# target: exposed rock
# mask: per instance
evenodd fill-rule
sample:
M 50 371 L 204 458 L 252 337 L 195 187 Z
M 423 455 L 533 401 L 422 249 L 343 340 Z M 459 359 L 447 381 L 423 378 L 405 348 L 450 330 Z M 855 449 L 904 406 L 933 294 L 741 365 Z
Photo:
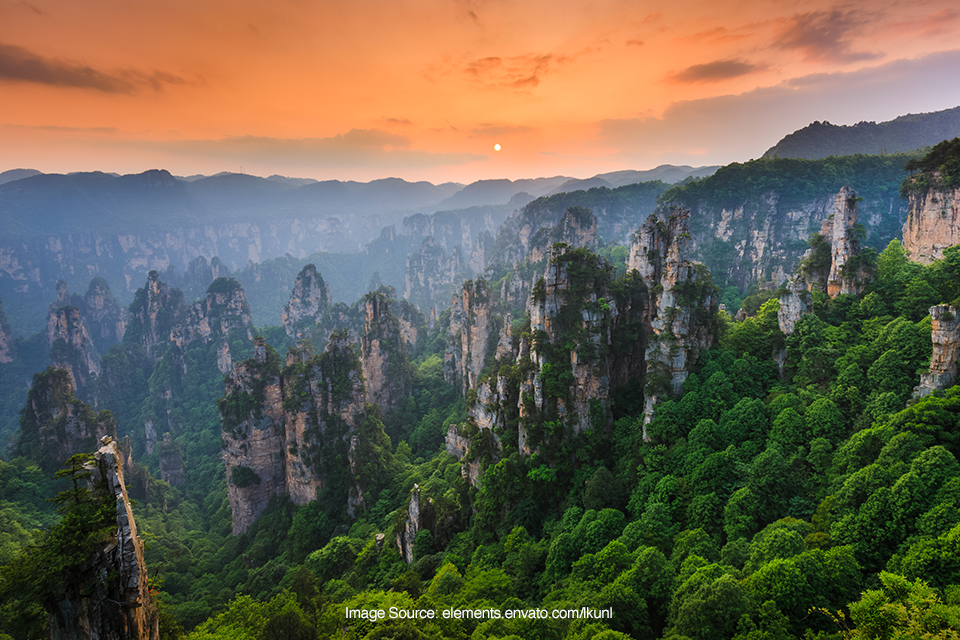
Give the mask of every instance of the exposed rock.
M 115 300 L 109 285 L 105 279 L 100 276 L 91 280 L 89 287 L 80 304 L 70 303 L 80 308 L 83 319 L 90 331 L 92 339 L 100 351 L 104 352 L 111 346 L 122 341 L 129 319 L 129 313 Z
M 565 243 L 574 248 L 584 247 L 593 250 L 597 248 L 598 243 L 597 232 L 598 224 L 597 219 L 590 210 L 583 207 L 575 206 L 566 210 L 555 227 L 541 227 L 529 238 L 528 257 L 529 262 L 538 262 L 546 257 L 552 245 L 556 243 Z
M 461 433 L 465 426 L 457 425 L 450 425 L 445 436 L 445 447 L 447 454 L 456 457 L 461 463 L 461 474 L 470 486 L 477 487 L 480 476 L 480 461 L 471 459 L 470 452 L 470 439 Z
M 943 257 L 943 250 L 960 243 L 960 188 L 945 188 L 940 186 L 933 186 L 924 191 L 911 191 L 909 195 L 909 213 L 902 230 L 903 246 L 911 260 L 925 264 L 930 264 L 935 260 Z M 932 181 L 934 185 L 939 182 L 939 172 L 933 172 Z
M 628 258 L 628 269 L 635 269 L 646 284 L 650 297 L 646 312 L 650 332 L 645 357 L 647 391 L 645 395 L 644 424 L 652 419 L 654 408 L 665 393 L 679 394 L 683 383 L 700 354 L 712 345 L 715 337 L 713 319 L 718 307 L 718 299 L 708 269 L 689 260 L 691 239 L 688 230 L 689 210 L 672 210 L 666 220 L 652 214 L 635 235 Z
M 145 286 L 139 289 L 130 308 L 132 316 L 131 321 L 132 332 L 144 346 L 149 357 L 158 360 L 169 342 L 171 333 L 174 327 L 185 319 L 188 313 L 182 292 L 170 287 L 160 280 L 157 271 L 150 271 Z
M 163 441 L 158 445 L 159 453 L 159 461 L 160 475 L 161 479 L 175 486 L 183 484 L 185 477 L 185 470 L 183 460 L 182 453 L 178 444 L 172 440 L 172 435 L 168 432 L 164 434 Z
M 855 294 L 859 293 L 866 275 L 860 272 L 851 273 L 848 264 L 853 256 L 859 255 L 860 250 L 859 243 L 853 228 L 858 218 L 857 195 L 850 188 L 845 186 L 836 194 L 832 215 L 822 222 L 820 233 L 831 245 L 831 260 L 829 273 L 826 279 L 826 292 L 829 297 L 833 298 L 840 294 Z
M 4 364 L 12 362 L 16 359 L 16 351 L 15 344 L 11 329 L 6 317 L 3 312 L 2 305 L 0 305 L 0 364 Z
M 292 353 L 287 368 L 281 372 L 279 357 L 259 338 L 255 344 L 255 357 L 235 365 L 227 380 L 225 396 L 219 403 L 222 422 L 223 456 L 228 478 L 228 494 L 233 511 L 233 533 L 244 533 L 266 507 L 271 496 L 287 493 L 297 505 L 315 500 L 319 491 L 331 484 L 349 487 L 344 505 L 350 513 L 364 505 L 363 495 L 374 486 L 382 465 L 388 465 L 390 458 L 389 441 L 378 418 L 367 411 L 367 398 L 359 360 L 346 332 L 333 333 L 323 354 L 305 360 Z
M 786 286 L 786 292 L 779 297 L 778 323 L 780 330 L 786 335 L 792 334 L 796 323 L 801 316 L 812 311 L 812 298 L 805 282 L 801 279 L 793 279 Z
M 116 438 L 116 424 L 110 411 L 95 413 L 91 407 L 76 398 L 71 378 L 66 370 L 49 367 L 43 372 L 34 375 L 33 385 L 29 391 L 26 405 L 21 414 L 21 429 L 15 448 L 17 455 L 25 455 L 40 462 L 46 469 L 56 469 L 71 455 L 94 449 L 100 437 L 107 435 Z
M 52 305 L 49 312 L 46 332 L 47 342 L 50 346 L 50 357 L 52 365 L 68 370 L 74 388 L 86 389 L 100 372 L 100 357 L 77 307 Z
M 960 309 L 947 305 L 936 305 L 929 309 L 932 322 L 932 336 L 933 349 L 930 361 L 929 371 L 922 374 L 919 386 L 914 389 L 914 398 L 923 397 L 935 391 L 945 389 L 957 383 L 958 361 L 960 354 Z
M 435 526 L 435 511 L 432 499 L 423 499 L 420 488 L 416 483 L 411 491 L 406 512 L 403 529 L 398 532 L 396 542 L 399 550 L 404 559 L 408 564 L 414 561 L 415 543 L 417 535 L 421 530 L 432 530 Z
M 364 329 L 360 340 L 362 369 L 365 381 L 368 401 L 379 406 L 384 413 L 393 411 L 399 402 L 408 396 L 411 381 L 407 363 L 404 335 L 401 329 L 401 323 L 390 313 L 391 301 L 382 291 L 365 295 L 364 316 Z M 413 335 L 414 345 L 417 338 Z
M 448 383 L 460 387 L 463 393 L 476 386 L 488 354 L 488 343 L 491 331 L 494 326 L 490 311 L 491 300 L 487 284 L 483 279 L 466 281 L 459 295 L 455 296 L 450 311 L 450 336 L 444 355 L 444 378 Z
M 443 304 L 450 296 L 457 283 L 462 282 L 465 272 L 460 246 L 453 247 L 449 255 L 433 237 L 426 237 L 419 250 L 410 254 L 407 259 L 405 288 L 403 297 L 422 310 L 428 309 L 438 303 Z
M 416 535 L 420 531 L 421 527 L 420 490 L 418 485 L 414 484 L 409 500 L 407 510 L 407 516 L 405 520 L 403 530 L 398 534 L 397 541 L 398 547 L 404 559 L 408 564 L 413 562 L 414 556 L 414 546 Z
M 140 539 L 125 486 L 122 460 L 114 438 L 104 437 L 88 468 L 93 473 L 89 481 L 91 490 L 104 484 L 106 491 L 116 497 L 116 532 L 111 538 L 97 546 L 90 559 L 65 585 L 67 597 L 49 607 L 48 627 L 50 640 L 156 640 L 159 636 L 158 611 L 150 593 L 143 544 Z
M 282 323 L 287 334 L 291 338 L 296 339 L 306 337 L 312 332 L 308 330 L 318 322 L 331 304 L 331 298 L 329 288 L 317 270 L 315 265 L 311 263 L 303 267 L 297 277 L 289 301 L 283 308 Z

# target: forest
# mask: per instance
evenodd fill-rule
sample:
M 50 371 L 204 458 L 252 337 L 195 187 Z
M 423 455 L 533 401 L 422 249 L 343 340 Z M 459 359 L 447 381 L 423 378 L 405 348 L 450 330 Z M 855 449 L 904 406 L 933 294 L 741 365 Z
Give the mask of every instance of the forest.
M 361 431 L 369 445 L 353 470 L 344 445 L 319 451 L 316 464 L 329 471 L 314 500 L 300 505 L 278 494 L 250 527 L 234 536 L 229 491 L 262 482 L 250 468 L 224 473 L 222 432 L 257 413 L 265 382 L 248 394 L 226 394 L 215 342 L 151 343 L 156 359 L 144 347 L 146 287 L 130 303 L 131 322 L 122 341 L 105 351 L 97 387 L 84 390 L 86 403 L 50 369 L 35 375 L 29 402 L 40 402 L 40 388 L 60 389 L 49 401 L 99 421 L 115 421 L 119 437 L 130 436 L 133 465 L 125 473 L 158 607 L 161 639 L 272 638 L 613 640 L 628 638 L 759 640 L 960 637 L 960 385 L 918 397 L 915 390 L 931 359 L 932 305 L 960 306 L 960 245 L 929 265 L 912 262 L 898 240 L 878 252 L 865 252 L 857 266 L 866 276 L 858 294 L 811 293 L 812 307 L 786 335 L 778 323 L 783 288 L 743 302 L 749 317 L 735 321 L 732 308 L 701 319 L 716 337 L 675 393 L 654 375 L 612 390 L 609 411 L 591 405 L 592 429 L 574 429 L 567 418 L 569 373 L 544 366 L 545 409 L 536 411 L 520 389 L 531 359 L 486 356 L 477 385 L 463 393 L 444 373 L 451 310 L 441 312 L 431 329 L 420 315 L 423 338 L 394 354 L 392 377 L 407 384 L 405 398 L 388 411 L 366 406 Z M 0 462 L 0 640 L 46 637 L 46 608 L 83 560 L 84 545 L 104 534 L 101 494 L 78 490 L 78 459 L 51 459 L 39 437 L 41 426 L 23 409 L 16 443 Z M 563 267 L 571 279 L 552 343 L 532 328 L 526 301 L 503 297 L 514 271 L 499 264 L 468 284 L 512 321 L 490 324 L 516 344 L 531 343 L 550 363 L 570 352 L 589 363 L 624 355 L 639 338 L 626 313 L 658 295 L 625 266 L 625 246 L 557 251 L 539 264 L 514 267 L 530 275 Z M 304 400 L 311 368 L 322 372 L 343 397 L 350 393 L 345 372 L 362 356 L 357 346 L 338 364 L 318 340 L 351 341 L 363 332 L 358 319 L 375 297 L 399 310 L 396 291 L 383 287 L 340 311 L 348 326 L 300 340 L 274 325 L 255 330 L 267 351 L 259 361 L 243 327 L 223 322 L 222 342 L 252 377 L 284 379 L 285 410 Z M 661 210 L 717 183 L 730 185 L 708 196 L 731 202 L 787 173 L 802 191 L 835 175 L 809 174 L 803 160 L 765 160 L 746 169 L 736 164 L 659 196 Z M 495 430 L 476 427 L 477 388 L 500 379 L 515 383 L 513 410 Z M 612 311 L 622 314 L 601 327 L 610 340 L 597 346 L 579 318 Z M 677 290 L 688 301 L 719 294 L 702 266 L 695 284 Z M 878 176 L 889 170 L 890 158 L 833 160 L 833 172 L 867 164 Z M 407 559 L 401 540 L 415 500 L 423 522 Z M 130 426 L 172 424 L 173 438 L 150 441 Z M 207 298 L 233 295 L 240 284 L 222 277 L 209 286 Z M 179 486 L 159 478 L 174 458 L 184 462 Z M 459 460 L 448 444 L 454 431 L 470 442 L 468 455 Z M 363 503 L 351 514 L 343 507 L 354 486 L 362 487 Z M 552 615 L 567 610 L 613 611 L 603 618 Z M 644 394 L 664 396 L 645 425 Z M 531 300 L 545 299 L 543 279 L 532 288 Z M 206 312 L 219 321 L 230 308 L 225 304 Z M 180 315 L 160 318 L 168 334 Z M 933 160 L 907 168 L 934 171 Z M 354 617 L 348 611 L 395 612 Z

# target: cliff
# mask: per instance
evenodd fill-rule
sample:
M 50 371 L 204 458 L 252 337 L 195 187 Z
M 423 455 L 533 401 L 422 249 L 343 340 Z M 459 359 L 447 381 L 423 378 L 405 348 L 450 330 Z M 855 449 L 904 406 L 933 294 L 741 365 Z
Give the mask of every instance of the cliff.
M 378 406 L 383 413 L 391 412 L 409 395 L 411 379 L 407 357 L 407 344 L 401 322 L 391 312 L 391 300 L 386 291 L 368 293 L 364 299 L 364 324 L 360 342 L 360 360 L 367 393 L 367 402 Z M 411 332 L 412 324 L 408 322 L 406 336 L 416 344 L 416 334 Z
M 960 356 L 960 309 L 947 305 L 936 305 L 929 309 L 932 322 L 932 337 L 933 348 L 928 371 L 922 374 L 919 386 L 914 389 L 914 398 L 922 397 L 935 391 L 945 389 L 957 383 L 958 363 Z
M 833 210 L 822 222 L 818 233 L 813 235 L 809 242 L 809 248 L 802 257 L 797 274 L 787 282 L 779 297 L 778 323 L 781 331 L 787 335 L 792 334 L 796 323 L 802 315 L 812 312 L 813 304 L 811 292 L 818 291 L 832 298 L 844 294 L 859 295 L 872 276 L 868 266 L 861 255 L 860 238 L 863 230 L 858 224 L 858 198 L 856 193 L 844 186 L 835 196 Z M 782 352 L 779 356 L 782 364 L 786 354 Z
M 317 270 L 315 265 L 311 263 L 303 267 L 297 277 L 288 303 L 284 306 L 282 316 L 282 324 L 288 336 L 293 339 L 298 339 L 312 336 L 312 330 L 326 312 L 332 303 L 329 287 Z
M 5 364 L 13 362 L 16 358 L 16 347 L 10 326 L 0 303 L 0 364 Z
M 819 233 L 811 241 L 811 248 L 805 253 L 800 271 L 811 287 L 821 290 L 831 298 L 841 294 L 859 294 L 868 275 L 856 258 L 860 253 L 860 248 L 857 223 L 858 217 L 857 195 L 848 187 L 844 187 L 835 195 L 832 213 L 822 222 Z
M 74 388 L 86 389 L 100 372 L 99 361 L 100 359 L 86 326 L 77 307 L 69 306 L 56 307 L 51 305 L 47 323 L 46 337 L 50 350 L 51 364 L 68 371 Z
M 182 324 L 175 327 L 171 332 L 171 341 L 181 348 L 195 341 L 199 341 L 205 344 L 215 343 L 217 347 L 217 366 L 221 373 L 227 373 L 232 367 L 231 343 L 236 340 L 253 341 L 253 328 L 250 309 L 242 288 L 238 282 L 231 278 L 219 278 L 210 285 L 204 298 L 190 306 Z
M 102 437 L 101 445 L 85 468 L 92 474 L 88 481 L 93 494 L 105 493 L 107 499 L 113 498 L 116 503 L 116 523 L 113 535 L 96 546 L 89 559 L 64 585 L 65 598 L 48 607 L 49 637 L 53 640 L 156 640 L 159 636 L 158 612 L 149 589 L 143 543 L 139 537 L 124 479 L 122 459 L 114 438 Z
M 419 250 L 410 254 L 407 259 L 404 298 L 416 306 L 425 313 L 432 307 L 445 304 L 457 284 L 463 280 L 465 272 L 461 250 L 459 246 L 453 248 L 449 255 L 433 237 L 428 237 L 423 240 Z
M 533 200 L 507 218 L 496 232 L 496 240 L 487 257 L 487 265 L 512 265 L 528 259 L 535 262 L 543 259 L 553 242 L 564 242 L 572 246 L 594 248 L 592 234 L 596 234 L 608 242 L 628 242 L 630 235 L 657 206 L 657 199 L 669 186 L 655 179 L 654 181 L 627 185 L 612 189 L 604 187 L 558 193 Z M 591 223 L 583 213 L 587 208 L 597 217 Z M 568 225 L 575 221 L 577 231 Z M 571 210 L 575 212 L 571 218 L 568 214 Z M 596 231 L 589 231 L 595 223 Z
M 57 282 L 57 299 L 48 309 L 46 339 L 50 352 L 51 364 L 69 370 L 75 388 L 84 396 L 100 372 L 100 356 L 108 349 L 122 340 L 127 324 L 128 313 L 115 300 L 107 283 L 103 278 L 93 278 L 84 296 L 71 295 L 64 281 Z
M 23 455 L 37 461 L 46 469 L 56 469 L 73 454 L 94 449 L 100 437 L 107 435 L 116 438 L 116 424 L 110 411 L 95 413 L 90 406 L 77 399 L 69 373 L 65 370 L 51 367 L 33 376 L 33 384 L 28 393 L 27 402 L 21 413 L 20 432 L 14 449 L 15 455 Z
M 715 336 L 714 317 L 718 308 L 718 298 L 708 268 L 691 261 L 691 239 L 688 229 L 690 211 L 672 209 L 666 217 L 651 215 L 634 236 L 629 252 L 628 269 L 635 269 L 645 284 L 649 297 L 645 315 L 649 328 L 645 357 L 646 377 L 644 423 L 651 421 L 655 405 L 666 394 L 679 394 L 683 383 L 701 352 L 712 346 Z
M 951 188 L 940 186 L 941 177 L 939 172 L 932 172 L 931 186 L 925 189 L 910 190 L 908 198 L 909 215 L 902 229 L 903 245 L 911 260 L 929 265 L 935 260 L 942 258 L 944 249 L 960 243 L 960 187 Z
M 733 164 L 721 168 L 712 176 L 671 189 L 662 196 L 664 203 L 690 210 L 691 257 L 709 266 L 715 282 L 722 289 L 733 284 L 743 289 L 755 282 L 773 281 L 779 283 L 787 280 L 808 247 L 807 240 L 821 229 L 822 221 L 835 212 L 838 191 L 845 185 L 857 194 L 859 220 L 865 233 L 861 241 L 870 246 L 885 246 L 899 234 L 907 215 L 907 206 L 896 193 L 905 176 L 904 163 L 913 156 L 891 154 L 884 156 L 851 156 L 812 160 L 773 158 Z
M 170 339 L 171 332 L 175 326 L 186 318 L 188 312 L 182 293 L 177 289 L 170 287 L 159 279 L 159 274 L 155 271 L 151 271 L 144 286 L 137 290 L 135 297 L 129 308 L 131 318 L 126 340 L 138 342 L 144 346 L 149 357 L 155 360 L 161 356 Z
M 539 262 L 547 256 L 553 244 L 563 243 L 575 248 L 587 248 L 591 250 L 596 250 L 598 243 L 598 223 L 597 218 L 590 210 L 583 207 L 575 206 L 566 210 L 555 227 L 541 227 L 529 238 L 528 257 L 529 262 Z
M 502 316 L 496 317 L 491 312 L 491 294 L 485 280 L 468 281 L 464 284 L 459 295 L 454 296 L 450 311 L 449 337 L 444 354 L 443 378 L 450 384 L 460 387 L 463 393 L 476 386 L 488 357 L 491 335 L 503 322 Z
M 259 338 L 255 344 L 255 356 L 235 366 L 226 381 L 225 396 L 218 403 L 222 421 L 223 457 L 228 479 L 228 494 L 233 512 L 233 533 L 242 534 L 265 508 L 272 496 L 287 493 L 296 504 L 304 504 L 318 498 L 318 492 L 324 492 L 329 500 L 341 501 L 350 514 L 365 506 L 364 495 L 378 487 L 390 462 L 390 446 L 376 409 L 369 409 L 360 362 L 346 333 L 334 333 L 324 352 L 312 358 L 292 350 L 283 369 L 276 353 Z

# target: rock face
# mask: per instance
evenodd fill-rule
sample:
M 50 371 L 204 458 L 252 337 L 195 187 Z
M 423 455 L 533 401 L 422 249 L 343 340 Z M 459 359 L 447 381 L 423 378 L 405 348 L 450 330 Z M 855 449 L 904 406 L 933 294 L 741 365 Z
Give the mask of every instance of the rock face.
M 802 315 L 812 312 L 812 298 L 805 282 L 801 279 L 793 279 L 786 286 L 786 292 L 779 298 L 778 321 L 780 330 L 786 335 L 792 334 L 796 323 Z
M 63 306 L 50 309 L 47 325 L 47 341 L 50 346 L 51 362 L 54 366 L 62 368 L 69 372 L 74 388 L 86 388 L 100 372 L 99 362 L 100 358 L 78 308 L 71 306 Z
M 158 445 L 159 453 L 159 458 L 160 478 L 174 486 L 178 486 L 184 483 L 185 477 L 185 471 L 182 453 L 177 443 L 172 440 L 172 435 L 168 432 L 164 434 L 163 441 Z
M 206 297 L 190 306 L 183 324 L 174 328 L 171 333 L 171 341 L 181 348 L 194 341 L 198 340 L 205 344 L 215 342 L 218 347 L 218 369 L 223 373 L 230 371 L 232 366 L 230 343 L 237 339 L 253 341 L 253 328 L 249 306 L 240 283 L 231 278 L 218 278 L 208 288 Z
M 12 362 L 16 359 L 16 350 L 14 340 L 10 326 L 0 304 L 0 364 L 4 364 Z
M 236 365 L 227 378 L 225 397 L 219 401 L 224 447 L 223 457 L 228 479 L 228 493 L 233 513 L 233 534 L 242 534 L 267 506 L 271 496 L 287 493 L 297 505 L 315 500 L 320 489 L 334 491 L 330 499 L 342 500 L 349 513 L 364 506 L 363 494 L 374 487 L 390 459 L 389 441 L 378 418 L 367 410 L 367 397 L 359 360 L 346 332 L 333 333 L 324 353 L 313 358 L 292 350 L 283 371 L 278 356 L 261 340 L 256 340 L 253 358 Z
M 843 187 L 835 196 L 832 214 L 823 221 L 819 234 L 823 238 L 818 240 L 805 256 L 808 266 L 805 275 L 810 285 L 821 289 L 832 299 L 841 294 L 857 294 L 861 290 L 866 276 L 852 259 L 860 253 L 859 241 L 856 235 L 854 226 L 858 219 L 857 196 L 849 187 Z M 820 248 L 819 242 L 825 243 L 829 248 L 829 262 L 825 261 L 827 247 Z
M 76 398 L 70 374 L 66 370 L 50 367 L 43 372 L 34 375 L 33 385 L 28 393 L 27 403 L 21 415 L 21 430 L 15 448 L 16 455 L 25 455 L 38 460 L 45 469 L 56 469 L 73 454 L 93 450 L 100 437 L 107 435 L 116 438 L 116 424 L 110 411 L 95 413 L 91 407 Z
M 364 301 L 364 328 L 360 340 L 360 359 L 367 392 L 367 401 L 378 406 L 385 413 L 393 411 L 399 403 L 406 398 L 409 392 L 411 381 L 407 363 L 406 344 L 400 321 L 390 313 L 391 300 L 384 292 L 374 292 L 366 295 Z M 416 336 L 412 336 L 415 345 Z
M 428 236 L 423 241 L 419 250 L 409 255 L 407 259 L 405 288 L 403 297 L 423 311 L 439 304 L 445 304 L 457 283 L 462 282 L 465 272 L 461 249 L 458 245 L 452 249 L 449 255 L 433 237 Z
M 309 329 L 318 322 L 327 310 L 331 303 L 329 287 L 318 272 L 315 265 L 311 263 L 305 266 L 298 275 L 289 302 L 283 307 L 282 323 L 287 334 L 290 338 L 295 339 L 306 337 L 310 333 Z
M 450 336 L 444 355 L 444 379 L 449 383 L 460 387 L 463 393 L 476 386 L 488 355 L 491 330 L 495 330 L 495 324 L 491 316 L 491 298 L 487 283 L 481 279 L 474 281 L 467 281 L 458 295 L 454 296 L 450 312 Z
M 151 598 L 143 549 L 125 487 L 122 460 L 114 438 L 104 437 L 87 469 L 93 473 L 90 482 L 91 489 L 104 490 L 116 497 L 116 533 L 107 541 L 99 544 L 88 563 L 66 584 L 67 598 L 48 608 L 49 637 L 53 640 L 156 640 L 159 636 L 157 607 Z
M 960 243 L 960 187 L 952 189 L 934 186 L 924 191 L 911 191 L 908 202 L 909 213 L 902 230 L 903 244 L 911 260 L 925 264 L 931 264 L 934 260 L 942 258 L 944 249 Z M 939 174 L 935 171 L 932 177 L 934 185 L 939 181 Z
M 650 294 L 645 316 L 649 325 L 648 344 L 645 355 L 646 383 L 644 423 L 651 421 L 655 405 L 663 395 L 670 392 L 677 394 L 700 353 L 711 347 L 715 338 L 713 320 L 719 301 L 708 270 L 690 260 L 691 240 L 688 228 L 689 210 L 672 210 L 665 219 L 653 214 L 636 233 L 628 256 L 628 269 L 636 269 Z
M 104 278 L 98 277 L 91 280 L 88 290 L 83 297 L 81 304 L 69 303 L 79 307 L 93 340 L 101 352 L 105 352 L 112 345 L 122 341 L 128 321 L 128 312 L 116 302 L 108 283 Z
M 960 354 L 960 309 L 947 305 L 938 305 L 930 308 L 929 312 L 932 320 L 932 337 L 933 349 L 931 357 L 929 371 L 922 374 L 919 386 L 914 389 L 914 397 L 922 397 L 935 391 L 944 389 L 957 383 L 958 361 Z
M 538 262 L 546 257 L 552 245 L 556 243 L 565 243 L 574 248 L 584 247 L 593 250 L 597 249 L 598 241 L 597 233 L 598 225 L 597 219 L 590 210 L 583 207 L 575 206 L 566 210 L 555 227 L 541 227 L 529 238 L 528 258 L 529 262 Z
M 132 335 L 143 345 L 149 357 L 155 360 L 159 359 L 170 340 L 171 330 L 187 317 L 187 308 L 181 291 L 170 287 L 159 279 L 159 274 L 155 271 L 150 271 L 145 286 L 138 290 L 133 302 L 130 306 Z

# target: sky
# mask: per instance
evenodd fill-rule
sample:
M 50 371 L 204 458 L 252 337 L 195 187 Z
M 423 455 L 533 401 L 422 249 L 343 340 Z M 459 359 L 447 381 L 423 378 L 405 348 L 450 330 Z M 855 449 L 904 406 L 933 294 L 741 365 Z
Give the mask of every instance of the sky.
M 159 167 L 177 175 L 230 172 L 363 181 L 387 177 L 435 182 L 562 175 L 582 178 L 623 169 L 649 169 L 662 164 L 713 165 L 754 159 L 787 134 L 816 120 L 847 125 L 960 106 L 960 11 L 955 0 L 788 1 L 774 0 L 256 0 L 0 0 L 0 169 L 32 168 L 51 173 L 96 170 L 131 174 Z

